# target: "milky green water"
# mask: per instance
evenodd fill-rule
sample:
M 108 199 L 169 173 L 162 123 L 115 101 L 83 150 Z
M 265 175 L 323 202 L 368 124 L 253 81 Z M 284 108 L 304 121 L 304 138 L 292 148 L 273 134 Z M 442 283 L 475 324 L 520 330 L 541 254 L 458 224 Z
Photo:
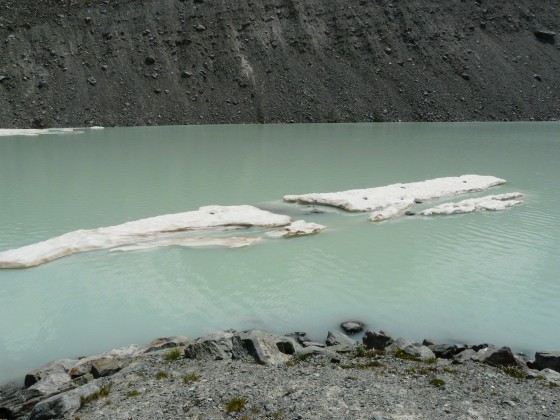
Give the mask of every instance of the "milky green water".
M 435 124 L 407 124 L 274 125 L 119 128 L 52 135 L 0 137 L 0 252 L 78 229 L 106 226 L 156 215 L 193 210 L 208 204 L 251 204 L 329 226 L 321 235 L 286 240 L 272 239 L 245 249 L 196 249 L 172 248 L 126 253 L 93 252 L 74 255 L 35 268 L 19 270 L 0 270 L 0 383 L 16 378 L 52 359 L 93 354 L 132 343 L 143 344 L 159 336 L 180 335 L 195 337 L 221 329 L 263 328 L 279 333 L 302 330 L 320 341 L 343 320 L 359 319 L 370 327 L 419 340 L 427 336 L 441 342 L 490 342 L 520 351 L 559 350 L 560 288 L 560 185 L 560 123 Z M 366 214 L 351 214 L 333 209 L 326 213 L 306 215 L 308 207 L 282 204 L 282 195 L 369 187 L 465 174 L 493 175 L 509 180 L 507 185 L 492 189 L 490 193 L 520 191 L 526 195 L 524 205 L 506 211 L 435 218 L 408 217 L 379 224 L 368 223 Z

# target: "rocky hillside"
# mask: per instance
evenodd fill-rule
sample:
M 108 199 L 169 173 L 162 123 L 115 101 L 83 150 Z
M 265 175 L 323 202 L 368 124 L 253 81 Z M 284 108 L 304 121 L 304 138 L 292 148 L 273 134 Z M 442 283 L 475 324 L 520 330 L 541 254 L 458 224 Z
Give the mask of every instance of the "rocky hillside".
M 531 0 L 493 1 L 457 0 L 239 0 L 0 0 L 0 128 L 53 126 L 193 124 L 206 123 L 377 121 L 539 120 L 560 119 L 560 41 L 553 32 L 560 30 L 560 2 Z

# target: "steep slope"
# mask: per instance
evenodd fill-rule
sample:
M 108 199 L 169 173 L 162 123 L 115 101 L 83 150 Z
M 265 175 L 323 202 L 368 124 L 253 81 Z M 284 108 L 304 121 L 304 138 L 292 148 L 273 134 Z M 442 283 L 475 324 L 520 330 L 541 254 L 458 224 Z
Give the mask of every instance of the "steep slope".
M 0 0 L 0 127 L 21 127 L 272 122 L 518 120 L 560 119 L 560 39 L 541 31 L 557 31 L 560 20 L 560 3 L 531 0 L 489 2 L 450 0 L 444 3 L 433 0 L 112 0 Z

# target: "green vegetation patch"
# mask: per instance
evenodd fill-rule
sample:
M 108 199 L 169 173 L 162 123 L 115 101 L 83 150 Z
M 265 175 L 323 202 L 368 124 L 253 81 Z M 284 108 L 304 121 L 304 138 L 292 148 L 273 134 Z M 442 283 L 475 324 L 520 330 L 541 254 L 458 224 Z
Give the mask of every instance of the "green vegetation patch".
M 225 405 L 225 409 L 227 413 L 230 413 L 239 412 L 244 408 L 247 403 L 247 399 L 240 397 L 234 397 L 227 401 Z
M 517 379 L 524 379 L 526 378 L 526 374 L 520 369 L 516 367 L 508 366 L 502 368 L 502 371 L 509 376 L 510 376 Z
M 199 381 L 200 379 L 200 377 L 196 374 L 194 373 L 190 373 L 192 374 L 188 374 L 183 377 L 183 382 L 186 384 Z
M 101 387 L 100 390 L 88 395 L 80 397 L 80 406 L 82 407 L 87 404 L 97 400 L 103 397 L 107 397 L 109 395 L 110 391 L 109 387 Z
M 164 359 L 167 361 L 172 362 L 170 361 L 175 361 L 181 358 L 182 354 L 181 349 L 177 348 L 174 348 L 165 354 Z
M 157 380 L 167 379 L 168 378 L 168 374 L 166 372 L 160 371 L 158 372 L 157 372 L 155 377 L 156 377 Z
M 440 378 L 434 377 L 430 379 L 429 382 L 432 386 L 439 387 L 443 387 L 445 384 L 445 380 L 444 380 Z
M 133 390 L 131 391 L 130 391 L 126 394 L 128 398 L 129 397 L 135 397 L 140 395 L 141 393 L 137 390 Z

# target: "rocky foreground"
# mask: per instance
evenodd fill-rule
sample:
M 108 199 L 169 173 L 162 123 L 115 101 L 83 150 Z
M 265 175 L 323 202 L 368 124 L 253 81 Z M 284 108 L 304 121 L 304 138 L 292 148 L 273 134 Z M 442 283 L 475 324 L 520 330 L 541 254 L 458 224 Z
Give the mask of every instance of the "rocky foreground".
M 475 1 L 402 0 L 398 1 L 330 0 L 63 0 L 1 0 L 0 11 L 0 128 L 150 125 L 175 124 L 373 121 L 560 120 L 560 57 L 559 42 L 560 2 L 539 0 Z
M 227 331 L 192 340 L 184 337 L 160 338 L 144 346 L 133 346 L 78 360 L 66 359 L 50 363 L 26 375 L 24 389 L 12 384 L 0 388 L 0 419 L 134 419 L 215 418 L 333 419 L 348 418 L 387 419 L 525 419 L 558 418 L 560 414 L 560 352 L 537 352 L 534 362 L 514 354 L 506 347 L 499 348 L 486 344 L 475 345 L 435 344 L 426 339 L 420 344 L 404 338 L 394 339 L 383 332 L 366 331 L 360 344 L 339 331 L 330 332 L 325 343 L 310 342 L 303 332 L 280 336 L 257 330 L 243 332 Z

